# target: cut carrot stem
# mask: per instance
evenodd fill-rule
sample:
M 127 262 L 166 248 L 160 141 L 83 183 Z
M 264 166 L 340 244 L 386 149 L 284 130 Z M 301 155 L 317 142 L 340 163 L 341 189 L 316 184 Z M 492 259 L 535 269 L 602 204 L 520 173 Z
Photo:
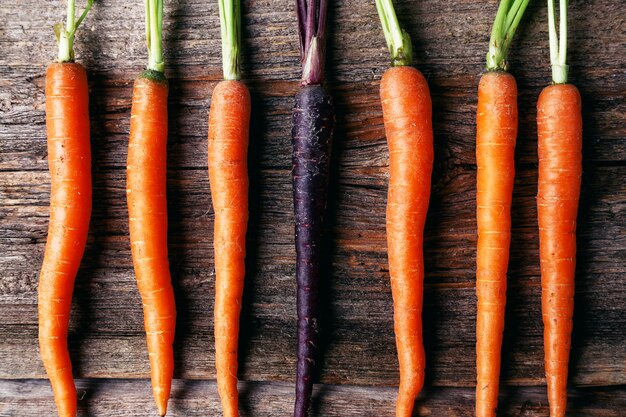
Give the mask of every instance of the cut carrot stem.
M 74 0 L 67 0 L 67 25 L 59 24 L 55 26 L 59 47 L 58 62 L 50 64 L 47 70 L 45 84 L 48 161 L 51 179 L 50 214 L 46 246 L 38 284 L 38 310 L 40 355 L 52 387 L 59 417 L 75 417 L 77 412 L 77 398 L 67 340 L 74 284 L 87 241 L 92 205 L 89 99 L 87 75 L 83 66 L 74 62 L 73 42 L 76 30 L 92 5 L 90 0 L 80 18 L 76 22 Z
M 389 52 L 391 57 L 391 66 L 408 66 L 412 64 L 412 49 L 411 40 L 408 34 L 400 27 L 393 4 L 391 0 L 376 0 L 376 6 Z
M 58 58 L 58 62 L 74 62 L 74 52 L 73 48 L 76 31 L 90 10 L 93 4 L 93 0 L 88 0 L 85 8 L 77 21 L 75 17 L 75 0 L 67 0 L 67 13 L 66 24 L 58 23 L 54 27 L 59 47 Z
M 240 0 L 219 0 L 222 35 L 224 81 L 218 83 L 213 92 L 209 117 L 208 152 L 208 165 L 211 194 L 215 216 L 214 231 L 214 248 L 216 280 L 215 287 L 214 325 L 215 343 L 215 361 L 217 372 L 217 383 L 224 417 L 238 417 L 238 402 L 237 379 L 238 361 L 237 357 L 241 307 L 245 273 L 246 234 L 248 218 L 248 177 L 247 162 L 251 105 L 249 90 L 240 80 L 239 58 L 240 42 Z
M 150 364 L 153 395 L 160 415 L 166 414 L 174 368 L 173 345 L 176 321 L 176 308 L 169 268 L 167 238 L 166 164 L 168 119 L 167 105 L 168 83 L 162 71 L 164 67 L 161 43 L 163 5 L 162 0 L 146 0 L 146 25 L 149 55 L 149 66 L 134 82 L 127 166 L 127 196 L 131 250 L 138 287 L 143 302 L 144 320 Z
M 399 363 L 400 381 L 396 410 L 396 417 L 411 417 L 415 400 L 423 386 L 425 374 L 425 354 L 423 345 L 422 320 L 424 271 L 423 243 L 424 227 L 428 210 L 433 159 L 432 103 L 426 79 L 417 69 L 410 67 L 412 54 L 410 38 L 400 27 L 391 0 L 377 0 L 376 4 L 391 57 L 392 68 L 385 71 L 380 84 L 380 93 L 385 129 L 389 150 L 389 168 L 390 172 L 387 207 L 386 224 L 389 267 L 394 308 L 394 326 Z
M 552 76 L 554 84 L 563 84 L 568 82 L 568 66 L 566 62 L 567 54 L 567 12 L 568 0 L 560 0 L 559 34 L 557 35 L 555 4 L 554 0 L 548 0 L 548 17 L 550 52 L 550 59 L 552 70 Z
M 514 158 L 518 124 L 517 89 L 515 78 L 507 72 L 509 48 L 518 25 L 528 4 L 528 0 L 501 0 L 492 30 L 487 57 L 487 71 L 481 78 L 478 89 L 478 104 L 476 120 L 477 202 L 477 230 L 476 289 L 477 299 L 476 354 L 477 381 L 476 390 L 476 417 L 495 417 L 498 403 L 499 381 L 501 362 L 501 348 L 504 328 L 508 264 L 511 233 L 511 208 L 515 169 Z
M 575 271 L 576 261 L 576 229 L 582 170 L 582 122 L 581 97 L 576 87 L 567 83 L 567 0 L 560 0 L 560 41 L 557 36 L 554 0 L 548 0 L 548 8 L 551 60 L 554 85 L 546 87 L 539 96 L 537 107 L 538 155 L 539 167 L 538 190 L 537 198 L 542 292 L 542 312 L 544 327 L 544 351 L 548 398 L 551 417 L 562 417 L 566 416 L 568 367 L 573 325 Z
M 225 80 L 237 80 L 241 79 L 240 72 L 241 29 L 241 7 L 240 0 L 219 0 L 219 8 L 221 27 L 222 51 L 223 74 Z
M 164 69 L 164 60 L 162 47 L 163 7 L 163 0 L 145 0 L 146 33 L 146 37 L 149 55 L 147 69 L 160 73 L 163 73 Z
M 486 57 L 487 65 L 487 70 L 491 71 L 500 70 L 505 71 L 509 68 L 507 60 L 508 52 L 518 26 L 530 0 L 501 0 L 492 29 L 488 52 Z

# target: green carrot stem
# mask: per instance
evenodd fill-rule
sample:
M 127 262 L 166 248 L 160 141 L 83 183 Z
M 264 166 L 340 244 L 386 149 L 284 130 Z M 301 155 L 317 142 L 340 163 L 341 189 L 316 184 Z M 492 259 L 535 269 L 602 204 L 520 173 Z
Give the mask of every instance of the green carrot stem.
M 393 5 L 392 0 L 376 0 L 376 5 L 381 22 L 387 45 L 390 52 L 392 66 L 407 66 L 412 64 L 412 47 L 410 38 L 407 32 L 402 29 L 399 24 Z
M 93 0 L 88 0 L 85 8 L 77 21 L 75 18 L 75 0 L 67 0 L 67 16 L 65 26 L 61 23 L 55 25 L 54 28 L 59 46 L 58 58 L 58 62 L 62 63 L 74 61 L 74 52 L 73 48 L 76 29 L 78 28 L 86 16 L 93 3 Z
M 563 84 L 568 82 L 568 66 L 566 62 L 567 54 L 567 12 L 568 0 L 560 0 L 559 7 L 560 16 L 559 17 L 559 28 L 560 34 L 557 35 L 556 22 L 555 4 L 554 0 L 548 0 L 548 20 L 549 30 L 550 58 L 552 70 L 552 79 L 555 84 Z
M 240 0 L 219 0 L 219 7 L 222 43 L 222 54 L 223 74 L 225 80 L 238 80 L 241 78 L 240 71 L 240 50 L 241 28 L 241 4 Z
M 492 29 L 488 52 L 486 58 L 488 71 L 505 71 L 509 68 L 507 60 L 509 48 L 517 28 L 530 0 L 501 0 Z
M 165 65 L 164 61 L 162 44 L 163 12 L 163 0 L 145 0 L 146 28 L 146 38 L 149 57 L 147 69 L 163 73 Z

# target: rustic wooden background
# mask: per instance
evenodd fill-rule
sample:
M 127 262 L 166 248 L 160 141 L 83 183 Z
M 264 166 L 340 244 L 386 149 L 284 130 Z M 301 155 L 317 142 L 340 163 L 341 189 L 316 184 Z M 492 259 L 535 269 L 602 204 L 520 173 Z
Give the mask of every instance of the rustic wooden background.
M 391 416 L 398 378 L 392 327 L 392 307 L 385 250 L 384 217 L 388 163 L 378 92 L 379 80 L 389 61 L 373 0 L 332 1 L 327 82 L 336 99 L 338 115 L 328 224 L 328 273 L 324 288 L 323 353 L 314 409 L 317 416 Z M 475 301 L 475 191 L 474 125 L 477 83 L 482 70 L 496 1 L 398 0 L 397 9 L 414 42 L 416 64 L 428 78 L 433 98 L 436 151 L 432 198 L 426 233 L 425 343 L 427 354 L 427 387 L 417 403 L 416 416 L 473 416 Z M 84 416 L 155 416 L 150 395 L 140 300 L 135 287 L 128 238 L 124 177 L 132 81 L 146 63 L 142 2 L 98 0 L 76 38 L 76 56 L 88 68 L 91 92 L 94 206 L 89 242 L 76 286 L 70 343 Z M 580 216 L 575 328 L 571 359 L 571 416 L 626 416 L 626 101 L 626 18 L 621 1 L 571 1 L 570 12 L 570 79 L 581 89 L 584 111 L 584 172 Z M 290 113 L 300 74 L 293 0 L 244 0 L 244 74 L 253 98 L 250 158 L 251 197 L 247 276 L 241 332 L 241 416 L 282 416 L 292 410 L 295 361 L 295 298 L 293 224 L 290 176 Z M 0 17 L 0 416 L 54 416 L 50 389 L 38 356 L 36 301 L 37 277 L 46 238 L 49 193 L 44 114 L 44 76 L 47 63 L 56 57 L 52 25 L 65 14 L 61 0 L 3 1 Z M 212 88 L 222 78 L 217 0 L 166 1 L 165 40 L 168 76 L 171 80 L 168 191 L 169 202 L 171 266 L 179 313 L 176 345 L 176 379 L 169 416 L 220 415 L 214 379 L 212 316 L 214 272 L 212 258 L 212 212 L 206 162 L 207 115 Z M 503 356 L 501 416 L 547 416 L 543 369 L 536 213 L 536 98 L 549 79 L 545 1 L 532 1 L 513 47 L 510 64 L 519 84 L 520 119 L 506 328 Z

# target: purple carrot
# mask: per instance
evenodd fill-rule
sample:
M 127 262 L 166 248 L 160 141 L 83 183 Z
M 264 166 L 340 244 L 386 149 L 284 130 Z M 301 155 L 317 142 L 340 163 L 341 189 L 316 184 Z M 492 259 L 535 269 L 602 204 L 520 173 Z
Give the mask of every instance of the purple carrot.
M 298 336 L 295 417 L 305 417 L 309 415 L 316 355 L 318 327 L 318 296 L 321 277 L 320 269 L 322 249 L 322 240 L 329 176 L 331 146 L 335 117 L 331 98 L 322 87 L 325 53 L 325 24 L 328 4 L 326 0 L 297 0 L 297 9 L 299 29 L 301 58 L 303 70 L 301 87 L 295 98 L 292 135 L 293 155 L 293 185 L 295 224 Z

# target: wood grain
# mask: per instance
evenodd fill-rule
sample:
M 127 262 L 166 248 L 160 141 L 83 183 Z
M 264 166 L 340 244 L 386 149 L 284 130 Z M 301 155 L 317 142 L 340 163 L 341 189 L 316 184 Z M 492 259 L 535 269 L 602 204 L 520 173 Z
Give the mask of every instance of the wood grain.
M 389 60 L 373 2 L 363 0 L 336 1 L 332 9 L 327 80 L 337 102 L 338 126 L 334 152 L 328 231 L 328 256 L 320 379 L 329 393 L 317 415 L 389 415 L 397 377 L 384 229 L 388 159 L 377 86 Z M 429 407 L 420 414 L 469 416 L 474 376 L 475 265 L 475 173 L 474 142 L 477 81 L 482 70 L 496 1 L 398 0 L 400 19 L 413 37 L 417 66 L 427 75 L 433 97 L 436 150 L 432 200 L 426 230 L 425 334 Z M 240 378 L 254 382 L 249 402 L 253 415 L 283 415 L 288 411 L 295 366 L 295 298 L 293 230 L 290 173 L 290 115 L 299 76 L 295 14 L 290 0 L 244 0 L 244 76 L 253 96 L 250 160 L 251 200 L 247 277 L 242 324 Z M 124 181 L 132 80 L 146 63 L 141 3 L 99 0 L 76 37 L 77 60 L 87 65 L 90 81 L 94 192 L 94 208 L 88 247 L 77 282 L 70 342 L 77 378 L 148 378 L 148 368 L 140 304 L 130 260 Z M 576 1 L 570 5 L 570 78 L 582 91 L 584 114 L 584 176 L 580 214 L 575 325 L 571 372 L 571 386 L 617 386 L 626 384 L 626 131 L 626 59 L 626 21 L 618 1 Z M 25 415 L 8 403 L 24 393 L 38 398 L 28 416 L 51 414 L 46 381 L 9 382 L 14 379 L 45 378 L 37 349 L 36 286 L 47 230 L 49 176 L 47 172 L 43 84 L 46 65 L 56 53 L 52 26 L 65 12 L 59 1 L 26 0 L 0 5 L 0 400 L 0 416 Z M 215 388 L 204 380 L 214 378 L 211 313 L 213 304 L 212 211 L 206 166 L 207 117 L 211 92 L 221 75 L 217 1 L 166 1 L 165 49 L 171 86 L 168 179 L 171 265 L 178 305 L 176 375 L 190 391 L 180 399 L 181 415 L 192 415 L 196 403 L 216 414 L 216 399 L 194 398 Z M 533 1 L 511 52 L 511 67 L 518 80 L 520 117 L 513 219 L 513 233 L 502 378 L 506 386 L 544 385 L 536 213 L 536 98 L 549 79 L 545 4 Z M 98 381 L 93 403 L 96 415 L 139 415 L 149 404 L 142 381 Z M 620 391 L 610 388 L 573 390 L 579 416 L 618 416 Z M 542 388 L 514 388 L 504 401 L 510 416 L 546 416 Z M 102 400 L 109 389 L 113 397 L 129 391 L 134 396 L 126 409 Z M 344 400 L 354 394 L 354 408 Z
M 329 233 L 333 241 L 325 323 L 327 344 L 321 378 L 323 382 L 386 385 L 398 383 L 392 328 L 392 307 L 385 255 L 384 221 L 370 210 L 385 204 L 385 187 L 365 188 L 341 182 L 335 191 L 336 217 Z M 141 306 L 135 287 L 127 233 L 123 170 L 95 176 L 95 195 L 105 199 L 107 207 L 94 210 L 90 243 L 77 284 L 71 343 L 81 377 L 147 377 Z M 430 380 L 434 385 L 470 386 L 474 380 L 474 249 L 473 190 L 462 190 L 474 180 L 473 169 L 467 168 L 448 178 L 436 180 L 435 193 L 427 228 L 426 337 Z M 624 319 L 620 309 L 626 288 L 619 275 L 624 274 L 624 236 L 611 242 L 607 235 L 619 235 L 618 223 L 623 222 L 626 190 L 619 167 L 597 167 L 593 177 L 586 176 L 584 197 L 587 213 L 581 213 L 581 244 L 577 299 L 577 329 L 573 351 L 576 360 L 571 373 L 576 384 L 603 385 L 624 384 Z M 242 377 L 251 380 L 292 380 L 294 366 L 295 310 L 290 173 L 286 170 L 262 170 L 254 174 L 256 203 L 251 239 L 242 336 Z M 211 257 L 212 216 L 205 170 L 184 170 L 184 178 L 170 176 L 171 258 L 179 311 L 177 376 L 185 378 L 213 378 L 211 315 L 214 272 Z M 2 246 L 6 270 L 2 288 L 6 301 L 2 307 L 5 327 L 1 327 L 0 349 L 0 377 L 44 377 L 36 347 L 36 277 L 44 246 L 47 206 L 34 206 L 32 201 L 45 200 L 48 190 L 45 172 L 10 173 L 6 195 L 19 195 L 19 201 L 5 199 L 11 220 L 11 235 Z M 507 357 L 504 378 L 514 384 L 538 384 L 543 382 L 540 294 L 538 265 L 526 261 L 536 257 L 534 187 L 536 171 L 519 171 L 516 190 L 515 233 L 511 261 L 511 279 L 505 347 Z M 15 351 L 30 358 L 15 363 Z M 592 190 L 613 190 L 613 195 Z M 611 225 L 607 218 L 619 221 Z
M 79 412 L 92 416 L 129 417 L 154 415 L 154 407 L 149 396 L 150 386 L 147 380 L 78 380 L 77 385 L 79 396 Z M 333 417 L 353 416 L 374 417 L 393 414 L 396 393 L 393 389 L 356 386 L 323 385 L 315 387 L 312 407 L 314 415 Z M 0 386 L 0 416 L 28 415 L 32 417 L 41 417 L 54 415 L 51 391 L 45 381 L 11 381 Z M 278 383 L 240 383 L 241 403 L 241 417 L 269 417 L 289 415 L 293 407 L 293 390 L 290 385 Z M 168 412 L 170 417 L 193 417 L 221 415 L 215 382 L 204 381 L 187 381 L 175 380 L 173 386 L 173 397 Z M 578 388 L 570 391 L 570 402 L 573 406 L 569 417 L 622 417 L 626 402 L 623 390 L 616 388 Z M 417 400 L 415 416 L 473 417 L 473 389 L 463 388 L 426 389 Z M 503 417 L 548 417 L 548 410 L 543 391 L 539 388 L 525 387 L 504 389 L 500 398 L 511 398 L 498 414 Z

